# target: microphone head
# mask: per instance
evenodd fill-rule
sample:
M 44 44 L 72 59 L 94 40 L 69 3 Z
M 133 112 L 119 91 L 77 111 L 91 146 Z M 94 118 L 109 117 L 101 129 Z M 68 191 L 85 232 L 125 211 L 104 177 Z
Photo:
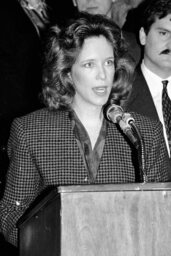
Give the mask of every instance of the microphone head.
M 122 107 L 118 105 L 114 104 L 111 105 L 107 108 L 106 115 L 108 119 L 109 120 L 113 122 L 113 123 L 117 123 L 121 120 L 124 113 Z
M 135 122 L 135 121 L 133 117 L 132 117 L 130 113 L 124 113 L 122 117 L 122 120 L 128 125 L 133 122 L 134 124 Z

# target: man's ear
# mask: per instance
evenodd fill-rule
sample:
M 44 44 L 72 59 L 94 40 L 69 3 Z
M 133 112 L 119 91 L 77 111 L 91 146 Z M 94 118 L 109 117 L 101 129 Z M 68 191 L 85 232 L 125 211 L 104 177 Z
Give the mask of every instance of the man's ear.
M 72 0 L 74 7 L 78 6 L 77 5 L 76 0 Z
M 141 45 L 145 45 L 146 43 L 146 38 L 147 36 L 145 32 L 143 27 L 141 27 L 139 31 L 139 38 Z

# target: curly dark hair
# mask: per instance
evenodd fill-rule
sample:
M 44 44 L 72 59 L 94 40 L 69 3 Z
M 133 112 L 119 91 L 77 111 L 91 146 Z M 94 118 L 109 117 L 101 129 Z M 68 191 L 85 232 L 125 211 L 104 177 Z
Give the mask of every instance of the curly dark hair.
M 140 26 L 144 28 L 144 32 L 145 31 L 147 35 L 150 29 L 152 24 L 155 22 L 156 18 L 161 19 L 165 17 L 169 14 L 171 14 L 171 0 L 153 0 L 149 1 L 146 0 L 143 4 L 143 10 L 142 12 Z
M 91 37 L 103 35 L 111 44 L 113 46 L 115 71 L 113 87 L 109 99 L 109 103 L 116 103 L 122 105 L 122 101 L 125 101 L 131 89 L 133 79 L 134 69 L 133 61 L 131 59 L 125 47 L 120 28 L 112 21 L 100 15 L 94 15 L 81 13 L 79 18 L 60 30 L 58 27 L 53 27 L 51 33 L 45 53 L 45 59 L 43 71 L 43 96 L 44 102 L 49 108 L 56 109 L 60 107 L 67 107 L 70 105 L 75 94 L 75 90 L 68 76 L 74 63 L 82 48 L 85 39 Z

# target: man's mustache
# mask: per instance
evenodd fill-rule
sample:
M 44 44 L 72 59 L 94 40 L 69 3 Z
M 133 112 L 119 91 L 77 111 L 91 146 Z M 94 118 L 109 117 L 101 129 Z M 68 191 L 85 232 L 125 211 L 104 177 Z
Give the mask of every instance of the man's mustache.
M 171 49 L 167 49 L 163 50 L 160 54 L 161 55 L 162 54 L 166 54 L 166 55 L 170 53 L 171 53 Z

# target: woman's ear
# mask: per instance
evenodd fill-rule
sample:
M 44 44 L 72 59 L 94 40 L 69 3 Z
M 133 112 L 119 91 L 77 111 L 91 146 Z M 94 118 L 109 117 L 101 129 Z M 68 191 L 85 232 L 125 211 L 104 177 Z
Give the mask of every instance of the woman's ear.
M 142 26 L 139 32 L 139 38 L 141 45 L 145 45 L 146 43 L 146 34 L 143 27 Z

